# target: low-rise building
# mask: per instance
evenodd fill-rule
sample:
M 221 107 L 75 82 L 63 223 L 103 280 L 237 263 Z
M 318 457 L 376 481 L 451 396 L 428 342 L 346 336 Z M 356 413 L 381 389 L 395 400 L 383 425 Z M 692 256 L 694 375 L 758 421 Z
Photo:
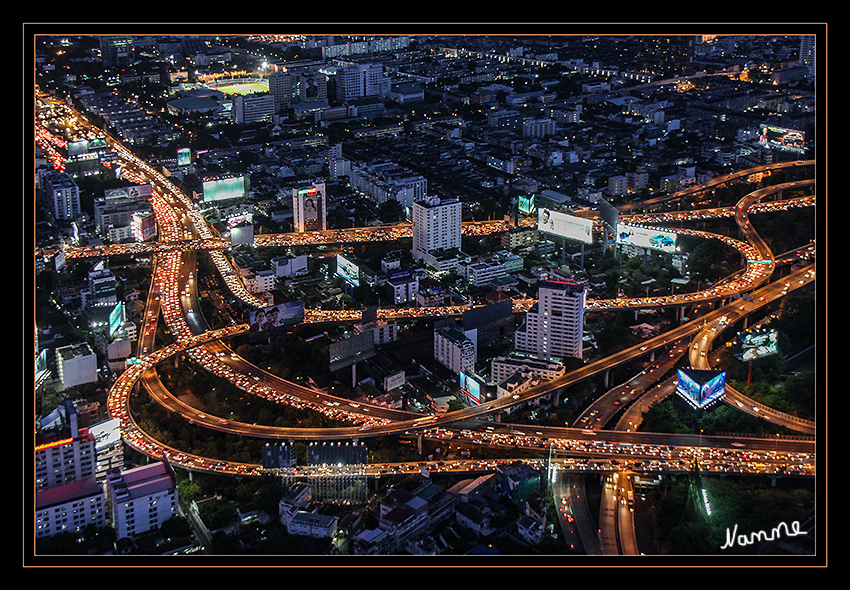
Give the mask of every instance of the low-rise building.
M 105 497 L 103 487 L 94 477 L 50 488 L 36 492 L 36 512 L 35 516 L 36 538 L 48 537 L 58 533 L 79 533 L 90 524 L 100 528 L 106 526 L 106 518 Z

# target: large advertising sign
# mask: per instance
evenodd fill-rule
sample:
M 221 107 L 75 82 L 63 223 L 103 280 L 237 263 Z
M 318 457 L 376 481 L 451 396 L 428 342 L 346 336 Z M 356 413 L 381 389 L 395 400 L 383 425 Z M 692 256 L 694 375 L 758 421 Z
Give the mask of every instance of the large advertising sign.
M 249 314 L 249 322 L 250 326 L 249 331 L 253 333 L 262 332 L 277 327 L 289 325 L 303 321 L 305 314 L 305 309 L 303 301 L 298 300 L 256 310 Z
M 329 344 L 329 370 L 334 371 L 349 366 L 361 360 L 373 357 L 375 355 L 375 351 L 372 332 L 368 330 L 333 343 Z
M 538 211 L 538 231 L 556 235 L 562 237 L 579 241 L 586 243 L 592 243 L 592 231 L 593 221 L 589 219 L 574 216 L 561 212 L 543 208 Z
M 111 419 L 92 426 L 88 430 L 93 435 L 95 442 L 95 450 L 101 451 L 121 442 L 120 419 Z
M 217 178 L 206 179 L 202 184 L 203 188 L 203 198 L 204 202 L 211 202 L 239 198 L 245 197 L 247 190 L 247 181 L 245 177 L 241 176 L 235 176 L 235 177 Z
M 124 320 L 124 305 L 123 301 L 119 301 L 112 310 L 109 315 L 110 335 L 114 334 Z
M 707 407 L 722 398 L 725 394 L 725 385 L 726 375 L 725 371 L 686 369 L 679 369 L 676 388 L 676 392 L 695 408 L 700 409 Z
M 191 162 L 191 148 L 178 148 L 177 153 L 177 160 L 178 166 L 188 166 Z
M 778 353 L 777 342 L 777 332 L 774 330 L 759 330 L 759 331 L 739 335 L 736 357 L 743 361 L 747 362 L 767 356 Z
M 521 214 L 530 216 L 535 214 L 536 210 L 535 199 L 534 195 L 529 196 L 518 196 L 518 209 Z
M 616 239 L 617 244 L 630 245 L 670 253 L 676 252 L 676 241 L 679 234 L 665 230 L 654 228 L 633 226 L 621 223 L 617 224 Z
M 359 275 L 359 266 L 354 262 L 347 259 L 340 254 L 337 254 L 336 259 L 336 275 L 342 278 L 349 283 L 355 286 L 360 286 Z
M 792 151 L 803 153 L 806 149 L 806 140 L 805 133 L 798 130 L 769 126 L 764 126 L 761 130 L 759 142 L 781 150 Z
M 472 376 L 460 371 L 459 377 L 460 390 L 471 403 L 479 404 L 481 401 L 481 389 L 479 381 Z
M 151 197 L 152 193 L 152 188 L 151 184 L 142 184 L 128 187 L 123 187 L 104 190 L 104 196 L 107 201 L 115 199 L 139 199 Z

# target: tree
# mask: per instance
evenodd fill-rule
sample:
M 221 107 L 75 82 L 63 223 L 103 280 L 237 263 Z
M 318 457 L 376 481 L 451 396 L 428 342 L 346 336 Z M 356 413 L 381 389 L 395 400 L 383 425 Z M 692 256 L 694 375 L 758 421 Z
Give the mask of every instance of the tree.
M 398 201 L 393 199 L 382 202 L 378 205 L 377 214 L 383 223 L 394 223 L 402 221 L 404 212 L 402 204 Z

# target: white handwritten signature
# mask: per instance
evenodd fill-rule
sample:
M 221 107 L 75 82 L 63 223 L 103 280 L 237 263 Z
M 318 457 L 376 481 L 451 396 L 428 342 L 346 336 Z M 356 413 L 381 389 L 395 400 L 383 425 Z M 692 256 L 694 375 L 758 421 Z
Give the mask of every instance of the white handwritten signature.
M 737 542 L 741 546 L 751 545 L 763 541 L 772 541 L 778 538 L 783 531 L 786 536 L 792 537 L 796 536 L 807 535 L 807 531 L 801 531 L 799 521 L 792 521 L 790 528 L 784 521 L 772 529 L 768 532 L 762 531 L 753 532 L 748 535 L 742 534 L 737 534 L 738 527 L 737 523 L 731 531 L 727 527 L 726 534 L 726 542 L 720 549 L 724 549 L 731 547 Z

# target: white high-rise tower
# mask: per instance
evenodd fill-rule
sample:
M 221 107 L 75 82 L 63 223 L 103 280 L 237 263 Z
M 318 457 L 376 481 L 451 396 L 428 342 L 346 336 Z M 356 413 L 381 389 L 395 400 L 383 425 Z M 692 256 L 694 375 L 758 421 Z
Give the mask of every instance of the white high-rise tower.
M 428 261 L 429 255 L 435 252 L 461 248 L 461 203 L 456 199 L 441 200 L 437 197 L 428 197 L 422 200 L 413 202 L 412 210 L 413 228 L 412 254 L 415 259 Z
M 586 280 L 567 279 L 550 279 L 540 284 L 538 291 L 538 301 L 526 315 L 526 323 L 515 332 L 515 349 L 519 352 L 525 352 L 542 361 L 559 361 L 565 357 L 582 358 L 582 348 L 586 299 L 588 291 L 588 284 Z

